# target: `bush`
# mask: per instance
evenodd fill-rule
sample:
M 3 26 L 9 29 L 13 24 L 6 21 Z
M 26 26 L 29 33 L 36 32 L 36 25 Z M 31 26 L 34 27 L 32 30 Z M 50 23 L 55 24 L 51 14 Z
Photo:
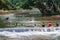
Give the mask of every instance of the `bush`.
M 0 18 L 0 28 L 5 28 L 6 26 L 6 21 L 5 20 Z

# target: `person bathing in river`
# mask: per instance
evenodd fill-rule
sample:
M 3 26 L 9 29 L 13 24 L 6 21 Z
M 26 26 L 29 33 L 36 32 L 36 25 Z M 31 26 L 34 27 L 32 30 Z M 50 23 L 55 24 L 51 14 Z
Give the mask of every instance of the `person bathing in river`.
M 59 27 L 59 22 L 56 22 L 56 27 Z
M 45 23 L 43 21 L 42 23 L 42 27 L 45 27 Z
M 52 22 L 48 22 L 48 27 L 52 27 L 53 26 Z

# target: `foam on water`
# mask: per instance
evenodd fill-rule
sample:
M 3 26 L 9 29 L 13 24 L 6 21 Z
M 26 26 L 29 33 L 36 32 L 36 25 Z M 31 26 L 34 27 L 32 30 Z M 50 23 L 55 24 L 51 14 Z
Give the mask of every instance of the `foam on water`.
M 6 28 L 4 29 L 0 29 L 0 37 L 3 36 L 10 38 L 19 38 L 23 40 L 31 40 L 38 37 L 43 37 L 48 38 L 54 40 L 52 39 L 57 40 L 59 40 L 60 38 L 59 39 L 60 36 L 60 32 L 59 34 L 60 30 L 60 29 L 56 30 L 55 28 L 51 28 L 49 29 L 54 29 L 54 32 L 53 30 L 49 31 L 47 31 L 49 28 L 47 29 L 48 28 L 42 29 L 44 28 L 36 28 L 38 29 L 34 28 Z M 31 30 L 33 29 L 33 31 Z M 43 30 L 47 30 L 45 31 Z M 40 32 L 40 30 L 41 30 L 41 31 Z
M 47 37 L 51 37 L 53 39 L 58 39 L 56 38 L 60 37 L 60 33 L 58 32 L 43 32 L 35 31 L 31 32 L 33 31 L 27 32 L 22 32 L 16 33 L 18 32 L 14 32 L 2 31 L 4 32 L 0 32 L 0 36 L 5 36 L 11 38 L 25 38 L 27 40 L 29 37 L 29 39 L 32 38 L 33 40 L 33 38 L 38 36 L 39 37 L 44 37 L 42 36 Z

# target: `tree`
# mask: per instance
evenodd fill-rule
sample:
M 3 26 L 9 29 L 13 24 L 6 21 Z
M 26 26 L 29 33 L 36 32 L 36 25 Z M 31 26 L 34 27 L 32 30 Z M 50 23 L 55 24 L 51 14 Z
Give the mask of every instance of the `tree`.
M 0 10 L 3 9 L 8 9 L 8 6 L 1 1 L 3 0 L 0 0 Z
M 44 2 L 40 0 L 37 2 L 36 8 L 37 6 L 38 10 L 39 8 L 42 13 L 42 16 L 49 16 L 56 15 L 58 12 L 58 7 L 56 2 L 55 4 L 55 0 L 47 0 Z M 47 4 L 44 4 L 45 3 Z
M 32 9 L 34 7 L 38 8 L 41 12 L 42 14 L 42 16 L 49 16 L 58 14 L 60 11 L 60 0 L 1 0 L 0 5 L 1 5 L 0 8 L 1 9 L 14 10 L 19 10 L 20 8 L 25 9 Z
M 26 9 L 32 9 L 31 6 L 33 6 L 33 1 L 31 0 L 26 0 L 21 6 L 21 8 Z

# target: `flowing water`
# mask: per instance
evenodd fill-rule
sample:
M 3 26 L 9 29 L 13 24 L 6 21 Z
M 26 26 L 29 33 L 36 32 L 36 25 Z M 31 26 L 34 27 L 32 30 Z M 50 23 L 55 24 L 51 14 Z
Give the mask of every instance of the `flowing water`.
M 18 35 L 18 37 L 16 37 L 15 38 L 12 36 L 12 37 L 0 36 L 0 40 L 60 40 L 60 35 L 58 34 L 57 35 L 52 34 L 52 35 L 32 35 L 32 34 L 28 36 L 20 36 Z M 11 14 L 12 16 L 8 15 L 8 16 L 6 15 L 5 17 L 9 17 L 11 19 L 15 18 L 13 17 L 13 14 Z M 33 18 L 34 19 L 34 18 Z M 13 37 L 13 38 L 12 38 Z
M 17 37 L 11 36 L 13 37 L 1 36 L 0 35 L 0 40 L 60 40 L 60 35 L 56 34 L 55 36 L 55 34 L 45 35 L 39 34 L 41 35 L 36 34 L 38 35 L 33 35 L 33 34 L 29 36 L 28 37 L 28 33 L 27 36 L 23 36 L 19 35 L 21 36 L 17 35 Z

